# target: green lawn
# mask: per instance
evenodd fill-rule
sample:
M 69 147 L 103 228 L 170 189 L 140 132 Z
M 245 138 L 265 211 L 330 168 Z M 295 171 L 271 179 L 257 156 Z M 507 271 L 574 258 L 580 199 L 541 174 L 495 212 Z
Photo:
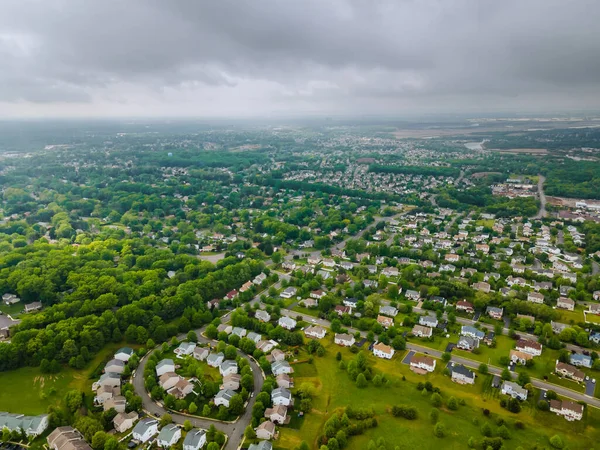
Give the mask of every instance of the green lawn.
M 0 411 L 35 415 L 45 413 L 50 405 L 59 404 L 66 392 L 72 389 L 78 389 L 86 393 L 86 400 L 93 401 L 91 386 L 94 380 L 89 377 L 98 367 L 111 357 L 115 350 L 119 349 L 124 344 L 110 344 L 95 356 L 85 369 L 79 371 L 66 367 L 58 374 L 41 374 L 38 367 L 26 367 L 6 372 L 0 372 Z
M 312 364 L 306 363 L 294 365 L 295 386 L 299 387 L 307 381 L 316 387 L 317 394 L 313 401 L 313 410 L 302 420 L 296 421 L 294 427 L 286 426 L 280 427 L 280 439 L 274 443 L 276 448 L 292 449 L 303 440 L 307 441 L 313 449 L 317 449 L 315 440 L 319 435 L 324 424 L 334 411 L 345 406 L 364 407 L 369 406 L 374 408 L 378 424 L 377 428 L 368 430 L 364 435 L 350 437 L 346 448 L 350 450 L 361 450 L 366 448 L 370 439 L 385 438 L 389 448 L 448 449 L 464 449 L 470 436 L 481 439 L 480 426 L 488 419 L 496 429 L 494 422 L 481 415 L 482 408 L 490 409 L 492 417 L 499 415 L 506 420 L 511 436 L 503 448 L 514 449 L 519 446 L 530 449 L 536 445 L 540 448 L 548 447 L 548 437 L 558 433 L 564 437 L 570 449 L 591 449 L 600 437 L 600 430 L 590 425 L 600 420 L 600 412 L 591 408 L 581 423 L 570 423 L 549 413 L 538 412 L 534 407 L 537 395 L 524 405 L 523 411 L 515 416 L 500 407 L 498 391 L 489 388 L 491 376 L 478 377 L 474 386 L 462 386 L 451 382 L 442 372 L 444 365 L 439 359 L 435 373 L 424 376 L 413 374 L 407 365 L 400 363 L 405 352 L 398 352 L 391 361 L 379 359 L 369 355 L 368 359 L 376 372 L 385 373 L 390 381 L 389 386 L 377 387 L 370 384 L 365 389 L 358 389 L 345 372 L 339 368 L 334 356 L 339 350 L 346 362 L 356 357 L 348 349 L 337 347 L 329 337 L 322 340 L 327 353 L 323 358 L 315 357 Z M 441 408 L 440 421 L 446 425 L 449 434 L 441 440 L 433 436 L 433 427 L 427 416 L 431 409 L 429 396 L 424 396 L 416 388 L 416 383 L 428 380 L 441 389 L 444 399 L 453 396 L 464 399 L 466 404 L 454 412 Z M 414 422 L 391 416 L 389 409 L 396 404 L 410 404 L 417 408 L 419 416 Z M 524 430 L 517 430 L 513 424 L 516 419 L 526 424 Z M 479 422 L 475 425 L 474 418 Z
M 25 305 L 25 304 L 22 300 L 21 302 L 11 305 L 7 305 L 3 303 L 0 303 L 0 312 L 1 312 L 6 315 L 10 315 L 11 317 L 16 318 L 23 313 Z
M 482 342 L 479 347 L 479 353 L 477 354 L 455 348 L 452 353 L 458 356 L 478 361 L 483 363 L 501 367 L 499 359 L 502 355 L 508 357 L 510 350 L 514 347 L 515 341 L 504 335 L 496 337 L 496 348 L 491 348 Z

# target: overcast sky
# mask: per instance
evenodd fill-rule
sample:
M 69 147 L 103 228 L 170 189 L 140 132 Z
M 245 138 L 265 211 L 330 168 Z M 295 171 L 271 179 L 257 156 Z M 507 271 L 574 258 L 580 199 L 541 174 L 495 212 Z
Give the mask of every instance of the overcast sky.
M 399 114 L 447 112 L 540 111 L 600 109 L 600 0 L 413 0 L 0 0 L 0 117 L 31 116 L 265 116 L 315 114 Z

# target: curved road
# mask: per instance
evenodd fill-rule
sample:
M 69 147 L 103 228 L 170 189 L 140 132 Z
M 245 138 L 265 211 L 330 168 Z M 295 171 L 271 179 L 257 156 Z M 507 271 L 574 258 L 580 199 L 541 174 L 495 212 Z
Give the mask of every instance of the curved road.
M 207 429 L 212 425 L 229 437 L 224 450 L 233 450 L 239 447 L 243 438 L 243 434 L 246 427 L 251 422 L 252 414 L 252 409 L 256 400 L 256 395 L 252 395 L 249 399 L 244 412 L 234 423 L 228 423 L 180 414 L 176 412 L 169 411 L 160 404 L 151 399 L 144 385 L 144 371 L 148 358 L 153 351 L 148 353 L 141 359 L 140 363 L 133 376 L 133 384 L 135 391 L 142 399 L 143 410 L 152 415 L 159 417 L 167 413 L 171 415 L 175 423 L 183 424 L 185 420 L 189 420 L 194 427 Z M 248 360 L 252 369 L 254 381 L 254 393 L 259 393 L 262 389 L 264 380 L 261 369 L 252 358 L 238 350 L 238 354 Z M 201 335 L 204 328 L 195 330 L 198 337 L 198 342 L 212 345 L 217 342 L 208 339 Z M 178 339 L 185 339 L 185 335 L 180 335 Z

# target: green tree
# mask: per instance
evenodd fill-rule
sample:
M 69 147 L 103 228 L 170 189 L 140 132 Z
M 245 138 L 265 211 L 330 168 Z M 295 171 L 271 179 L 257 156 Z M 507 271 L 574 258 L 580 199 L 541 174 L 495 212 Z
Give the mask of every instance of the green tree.
M 438 408 L 442 405 L 442 399 L 441 395 L 437 393 L 433 393 L 431 396 L 431 401 L 433 407 Z

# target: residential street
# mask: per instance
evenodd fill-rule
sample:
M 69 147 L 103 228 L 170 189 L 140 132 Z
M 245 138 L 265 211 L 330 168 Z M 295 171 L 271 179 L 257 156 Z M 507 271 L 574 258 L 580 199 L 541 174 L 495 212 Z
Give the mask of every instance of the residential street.
M 136 392 L 142 399 L 143 409 L 150 414 L 154 416 L 159 417 L 167 413 L 171 415 L 175 423 L 179 424 L 183 424 L 185 420 L 189 420 L 193 426 L 206 429 L 213 425 L 228 436 L 228 440 L 224 450 L 236 450 L 241 444 L 244 430 L 251 420 L 252 408 L 256 400 L 256 395 L 251 396 L 242 416 L 234 423 L 228 423 L 180 414 L 175 412 L 168 411 L 160 404 L 151 399 L 144 386 L 144 380 L 143 375 L 149 352 L 141 361 L 133 376 L 133 385 Z M 254 392 L 260 392 L 264 381 L 261 369 L 256 363 L 253 358 L 249 357 L 242 352 L 238 350 L 238 354 L 246 358 L 249 362 L 252 369 L 254 381 Z M 208 344 L 216 344 L 216 341 L 211 341 L 200 334 L 205 328 L 195 330 L 198 337 L 198 342 Z M 186 339 L 186 335 L 181 335 L 177 338 L 181 340 Z

